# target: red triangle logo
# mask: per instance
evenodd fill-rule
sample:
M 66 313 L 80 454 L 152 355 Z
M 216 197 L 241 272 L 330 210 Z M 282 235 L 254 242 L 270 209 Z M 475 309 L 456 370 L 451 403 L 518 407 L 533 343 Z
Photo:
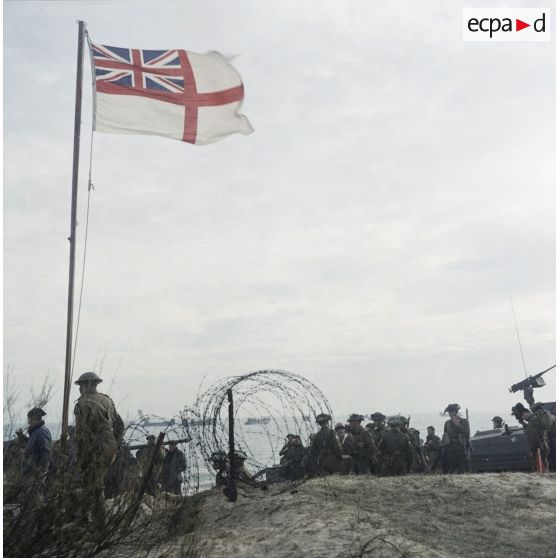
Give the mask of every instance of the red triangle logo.
M 523 20 L 516 19 L 516 31 L 519 31 L 524 29 L 531 26 L 528 24 L 522 21 Z

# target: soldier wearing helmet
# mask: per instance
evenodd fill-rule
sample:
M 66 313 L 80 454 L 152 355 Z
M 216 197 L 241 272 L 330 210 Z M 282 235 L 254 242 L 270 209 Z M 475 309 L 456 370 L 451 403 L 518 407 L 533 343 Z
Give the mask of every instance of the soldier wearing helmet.
M 493 424 L 493 429 L 500 429 L 504 428 L 504 420 L 499 416 L 495 416 L 491 419 Z
M 376 445 L 378 445 L 380 441 L 383 434 L 388 430 L 385 423 L 386 416 L 379 412 L 375 412 L 370 415 L 370 417 L 373 421 L 373 425 L 369 430 L 373 438 Z
M 338 473 L 342 470 L 343 454 L 341 445 L 335 431 L 329 427 L 331 419 L 331 415 L 324 413 L 320 413 L 316 418 L 316 422 L 320 426 L 320 430 L 312 438 L 306 465 L 309 469 L 309 474 L 320 475 L 326 475 Z
M 124 431 L 124 425 L 110 397 L 97 391 L 97 385 L 103 381 L 95 372 L 85 372 L 74 382 L 79 386 L 80 396 L 76 403 L 74 410 L 76 429 L 77 460 L 81 470 L 82 481 L 84 488 L 84 504 L 91 509 L 93 518 L 98 529 L 104 529 L 105 525 L 104 484 L 107 472 L 116 455 L 117 448 L 122 439 Z
M 375 448 L 374 442 L 369 432 L 361 426 L 364 416 L 357 414 L 353 414 L 347 419 L 350 427 L 349 436 L 346 442 L 346 453 L 351 456 L 352 462 L 352 473 L 358 475 L 371 473 L 372 459 Z
M 135 456 L 141 472 L 142 476 L 146 475 L 153 462 L 150 478 L 146 480 L 145 492 L 153 497 L 157 496 L 159 489 L 158 484 L 158 480 L 164 461 L 164 453 L 163 448 L 157 445 L 156 435 L 150 434 L 146 436 L 147 444 L 140 448 L 137 452 Z
M 343 447 L 345 442 L 348 437 L 348 434 L 343 423 L 336 423 L 335 428 L 335 432 L 337 436 L 342 447 Z
M 549 433 L 555 432 L 555 417 L 546 411 L 542 403 L 535 403 L 530 406 L 531 410 L 524 407 L 521 403 L 517 403 L 512 409 L 512 413 L 524 427 L 529 447 L 529 455 L 531 462 L 531 467 L 533 471 L 541 470 L 546 471 L 549 467 L 549 459 L 551 448 L 551 443 L 549 439 Z M 537 466 L 537 456 L 540 452 L 541 465 Z
M 405 475 L 408 471 L 408 465 L 412 460 L 412 448 L 408 436 L 400 431 L 401 424 L 400 417 L 391 417 L 388 421 L 389 430 L 385 432 L 379 444 L 378 449 L 382 453 L 383 473 L 389 475 Z
M 442 454 L 442 442 L 439 436 L 435 435 L 435 428 L 432 426 L 427 426 L 427 435 L 424 448 L 429 466 L 431 472 L 438 472 L 440 467 Z
M 454 403 L 447 406 L 443 413 L 449 413 L 450 419 L 444 424 L 444 435 L 447 435 L 446 439 L 448 443 L 447 451 L 449 468 L 449 474 L 470 472 L 470 465 L 467 456 L 467 452 L 470 441 L 470 428 L 469 423 L 466 419 L 459 416 L 460 405 Z

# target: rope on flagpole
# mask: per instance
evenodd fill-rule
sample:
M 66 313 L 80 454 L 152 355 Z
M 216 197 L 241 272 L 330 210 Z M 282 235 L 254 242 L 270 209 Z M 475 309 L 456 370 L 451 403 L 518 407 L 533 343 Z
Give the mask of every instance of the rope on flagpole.
M 71 378 L 73 379 L 74 368 L 77 349 L 78 337 L 81 313 L 84 284 L 86 262 L 88 239 L 89 220 L 91 199 L 91 193 L 94 188 L 92 180 L 93 137 L 94 126 L 92 121 L 90 140 L 89 166 L 88 183 L 88 190 L 86 214 L 85 232 L 84 241 L 84 249 L 83 256 L 79 299 L 74 342 L 71 370 Z M 86 29 L 85 31 L 85 37 L 90 47 L 91 43 Z

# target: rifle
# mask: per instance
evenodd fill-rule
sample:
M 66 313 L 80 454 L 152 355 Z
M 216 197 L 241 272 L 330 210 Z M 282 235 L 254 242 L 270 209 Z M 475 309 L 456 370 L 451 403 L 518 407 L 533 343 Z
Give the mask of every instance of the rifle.
M 523 390 L 525 400 L 530 404 L 534 404 L 534 399 L 532 394 L 534 388 L 538 388 L 546 385 L 544 380 L 542 377 L 545 373 L 555 368 L 556 368 L 556 364 L 549 368 L 538 373 L 539 374 L 532 375 L 519 382 L 512 385 L 509 389 L 510 393 L 514 393 L 518 391 Z
M 185 438 L 181 439 L 173 440 L 168 440 L 164 442 L 161 443 L 160 446 L 165 446 L 170 444 L 171 443 L 187 443 L 191 441 L 191 438 Z M 136 444 L 138 445 L 127 446 L 127 449 L 131 451 L 133 450 L 137 450 L 146 448 L 150 445 L 148 444 Z

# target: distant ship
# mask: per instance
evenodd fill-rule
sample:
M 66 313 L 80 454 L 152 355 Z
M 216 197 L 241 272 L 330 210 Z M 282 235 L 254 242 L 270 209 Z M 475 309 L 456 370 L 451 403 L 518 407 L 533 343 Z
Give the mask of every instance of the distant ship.
M 200 419 L 194 419 L 182 418 L 182 426 L 185 427 L 214 426 L 216 422 L 216 418 Z
M 172 426 L 176 423 L 174 419 L 166 420 L 152 421 L 149 417 L 145 416 L 142 410 L 138 410 L 139 420 L 139 425 L 143 427 L 165 427 Z
M 248 418 L 244 424 L 247 425 L 265 424 L 269 424 L 270 422 L 270 417 L 262 417 L 258 418 Z

